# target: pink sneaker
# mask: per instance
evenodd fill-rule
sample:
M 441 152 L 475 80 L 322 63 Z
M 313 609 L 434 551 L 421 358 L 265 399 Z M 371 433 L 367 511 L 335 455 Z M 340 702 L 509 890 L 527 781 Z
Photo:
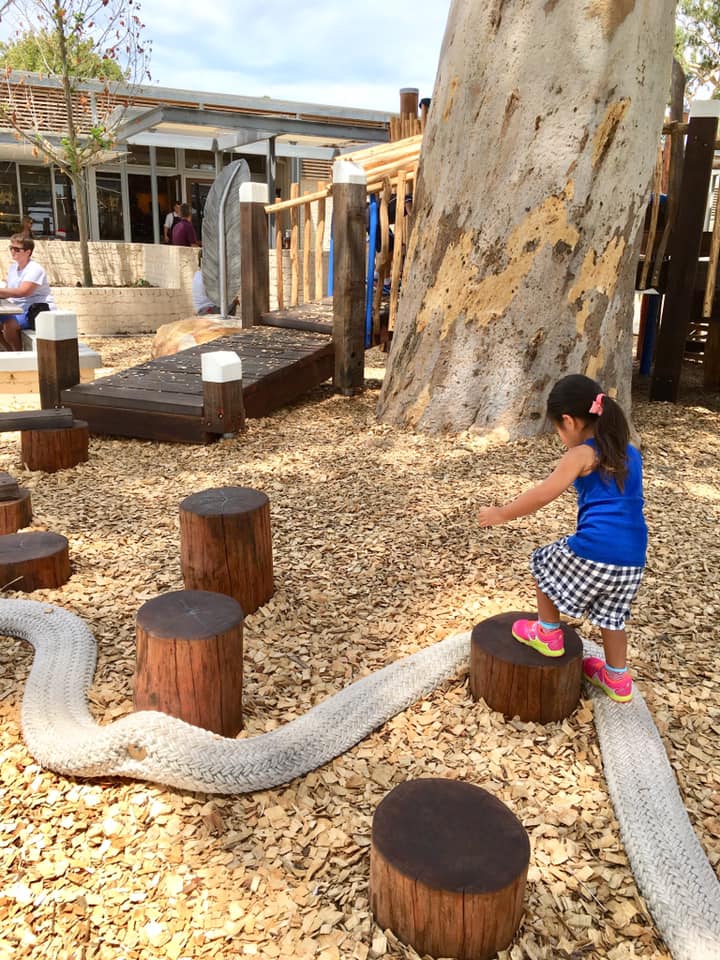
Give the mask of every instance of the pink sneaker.
M 512 634 L 515 639 L 522 643 L 531 647 L 541 654 L 550 657 L 561 657 L 564 653 L 564 639 L 562 629 L 558 628 L 550 631 L 544 631 L 538 620 L 518 620 L 512 624 Z
M 583 659 L 583 674 L 588 681 L 603 691 L 608 697 L 617 702 L 628 702 L 632 700 L 633 694 L 633 685 L 631 677 L 627 671 L 616 679 L 606 669 L 606 664 L 602 659 L 595 657 L 588 657 Z

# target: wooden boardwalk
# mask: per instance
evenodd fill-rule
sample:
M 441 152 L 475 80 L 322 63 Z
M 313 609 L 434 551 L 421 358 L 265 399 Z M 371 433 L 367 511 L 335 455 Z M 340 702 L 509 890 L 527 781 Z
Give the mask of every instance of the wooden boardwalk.
M 79 384 L 62 392 L 62 403 L 71 408 L 75 419 L 87 420 L 91 433 L 151 440 L 207 443 L 219 438 L 203 428 L 203 386 L 201 376 L 201 353 L 229 349 L 241 357 L 243 364 L 243 396 L 247 417 L 261 417 L 294 400 L 333 375 L 334 351 L 328 320 L 332 315 L 332 307 L 325 304 L 313 304 L 292 314 L 317 322 L 318 329 L 291 329 L 273 326 L 258 325 L 167 357 L 159 358 L 86 384 Z M 319 332 L 323 324 L 328 332 Z

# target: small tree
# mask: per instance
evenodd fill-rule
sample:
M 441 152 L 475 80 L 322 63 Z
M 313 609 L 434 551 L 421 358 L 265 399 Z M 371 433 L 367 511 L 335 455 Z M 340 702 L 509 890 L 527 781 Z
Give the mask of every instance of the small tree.
M 33 72 L 44 74 L 57 75 L 62 72 L 62 61 L 56 34 L 44 30 L 36 32 L 29 31 L 9 42 L 0 43 L 0 61 L 5 69 Z M 124 80 L 122 70 L 116 61 L 107 58 L 101 59 L 90 40 L 80 40 L 76 37 L 68 37 L 68 50 L 70 58 L 74 65 L 77 79 Z
M 17 22 L 12 42 L 4 48 L 14 54 L 20 46 L 30 62 L 39 64 L 38 72 L 59 78 L 66 115 L 66 129 L 54 136 L 48 128 L 48 120 L 34 96 L 32 85 L 26 78 L 13 73 L 13 60 L 5 60 L 6 103 L 0 106 L 4 119 L 21 139 L 32 145 L 33 153 L 56 165 L 71 181 L 75 193 L 84 286 L 93 285 L 88 247 L 87 171 L 93 165 L 104 161 L 107 152 L 116 144 L 117 132 L 131 100 L 126 90 L 119 97 L 117 84 L 132 85 L 148 76 L 150 45 L 143 41 L 144 24 L 140 21 L 138 0 L 13 0 L 6 18 L 14 17 Z M 95 76 L 102 84 L 99 97 L 91 97 L 82 87 L 89 76 Z M 27 23 L 37 24 L 37 30 L 28 32 Z

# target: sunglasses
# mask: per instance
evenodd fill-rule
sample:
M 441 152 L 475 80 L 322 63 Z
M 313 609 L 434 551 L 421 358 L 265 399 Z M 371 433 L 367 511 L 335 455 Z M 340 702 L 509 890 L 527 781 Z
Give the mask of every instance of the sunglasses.
M 11 253 L 22 252 L 24 248 L 23 247 L 13 246 L 9 246 L 9 250 Z

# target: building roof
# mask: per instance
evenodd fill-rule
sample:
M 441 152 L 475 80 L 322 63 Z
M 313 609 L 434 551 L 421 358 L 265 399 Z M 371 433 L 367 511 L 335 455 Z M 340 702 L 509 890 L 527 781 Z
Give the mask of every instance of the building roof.
M 300 147 L 303 154 L 346 149 L 354 143 L 383 142 L 388 139 L 388 126 L 392 115 L 385 112 L 260 97 L 248 97 L 146 85 L 112 84 L 108 86 L 99 81 L 89 80 L 75 84 L 75 116 L 80 132 L 87 133 L 93 123 L 93 114 L 99 104 L 122 111 L 124 115 L 118 134 L 119 142 L 211 150 L 243 149 L 274 136 L 286 147 Z M 64 134 L 67 128 L 67 115 L 60 78 L 13 70 L 7 81 L 15 93 L 30 91 L 34 111 L 44 132 Z M 0 103 L 9 101 L 8 86 L 0 86 Z M 277 154 L 293 155 L 283 147 Z

